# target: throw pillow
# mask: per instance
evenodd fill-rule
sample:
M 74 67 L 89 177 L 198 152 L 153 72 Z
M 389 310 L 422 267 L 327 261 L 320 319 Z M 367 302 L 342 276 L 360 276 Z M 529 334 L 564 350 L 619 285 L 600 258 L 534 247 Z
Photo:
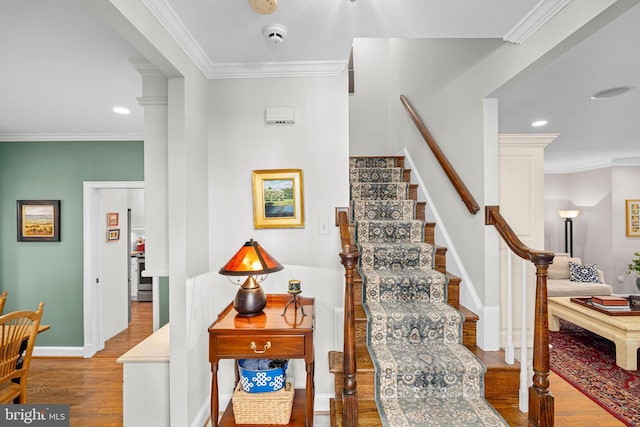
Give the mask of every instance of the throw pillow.
M 599 283 L 597 269 L 595 264 L 577 264 L 569 261 L 570 275 L 570 281 L 577 282 Z

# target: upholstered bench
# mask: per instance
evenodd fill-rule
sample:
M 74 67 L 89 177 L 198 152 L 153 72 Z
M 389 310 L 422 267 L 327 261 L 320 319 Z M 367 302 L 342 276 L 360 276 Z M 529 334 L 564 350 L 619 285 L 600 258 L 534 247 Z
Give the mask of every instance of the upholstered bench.
M 606 284 L 602 271 L 597 269 L 595 265 L 585 264 L 583 266 L 581 259 L 576 257 L 571 258 L 568 253 L 557 253 L 554 258 L 553 264 L 549 266 L 548 273 L 547 291 L 548 297 L 573 296 L 611 295 L 613 291 L 611 286 Z

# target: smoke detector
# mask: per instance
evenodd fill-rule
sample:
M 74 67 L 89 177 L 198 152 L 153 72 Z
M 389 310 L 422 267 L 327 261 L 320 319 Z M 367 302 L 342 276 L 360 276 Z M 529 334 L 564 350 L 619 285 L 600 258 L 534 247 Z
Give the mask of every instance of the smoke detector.
M 256 12 L 260 14 L 269 14 L 273 13 L 276 9 L 277 5 L 277 0 L 249 0 L 250 7 Z
M 287 35 L 287 31 L 285 27 L 279 24 L 273 24 L 264 28 L 263 33 L 265 37 L 271 44 L 276 45 L 281 44 L 286 39 Z

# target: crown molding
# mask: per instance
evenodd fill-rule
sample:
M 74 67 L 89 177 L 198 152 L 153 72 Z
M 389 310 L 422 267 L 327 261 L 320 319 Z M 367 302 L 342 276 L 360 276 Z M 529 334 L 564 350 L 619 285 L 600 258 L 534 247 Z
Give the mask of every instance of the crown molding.
M 87 142 L 96 141 L 144 141 L 144 133 L 118 134 L 99 133 L 95 134 L 52 134 L 4 133 L 0 133 L 0 142 L 50 142 L 73 141 L 83 141 Z
M 515 44 L 521 44 L 532 35 L 572 0 L 541 0 L 503 37 L 503 40 Z
M 205 75 L 208 75 L 207 70 L 211 69 L 212 63 L 199 44 L 188 30 L 182 21 L 171 7 L 166 0 L 142 0 L 142 3 L 148 8 L 151 13 L 160 23 L 194 63 L 199 70 Z
M 306 61 L 284 62 L 244 63 L 223 63 L 213 64 L 209 73 L 205 74 L 209 79 L 248 78 L 273 77 L 323 76 L 338 76 L 342 74 L 348 65 L 348 61 Z
M 544 174 L 566 174 L 583 172 L 605 168 L 616 167 L 636 167 L 640 166 L 640 157 L 629 157 L 627 158 L 608 158 L 595 160 L 587 163 L 582 163 L 578 166 L 572 165 L 564 165 L 563 167 L 551 168 L 545 167 Z
M 346 68 L 348 61 L 313 61 L 279 62 L 249 63 L 216 63 L 212 62 L 175 12 L 165 0 L 141 0 L 146 7 L 175 40 L 206 78 L 211 79 L 276 77 L 323 76 L 340 76 Z

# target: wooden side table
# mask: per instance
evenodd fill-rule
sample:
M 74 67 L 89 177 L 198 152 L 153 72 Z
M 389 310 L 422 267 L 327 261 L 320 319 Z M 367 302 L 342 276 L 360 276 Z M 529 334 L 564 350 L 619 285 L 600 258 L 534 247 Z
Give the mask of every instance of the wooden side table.
M 303 304 L 305 317 L 300 310 L 289 310 L 283 315 L 285 305 L 292 299 L 289 294 L 268 294 L 267 304 L 262 314 L 252 317 L 240 317 L 230 303 L 209 328 L 209 357 L 212 373 L 211 410 L 212 426 L 218 426 L 219 403 L 218 398 L 218 364 L 221 359 L 237 359 L 256 358 L 285 359 L 300 358 L 305 360 L 306 370 L 306 392 L 297 389 L 294 398 L 294 410 L 303 406 L 301 400 L 304 400 L 304 426 L 313 427 L 314 391 L 314 357 L 313 340 L 314 318 L 314 298 L 297 298 Z M 235 425 L 232 414 L 232 406 L 230 402 L 219 425 Z M 300 425 L 293 414 L 289 425 Z

